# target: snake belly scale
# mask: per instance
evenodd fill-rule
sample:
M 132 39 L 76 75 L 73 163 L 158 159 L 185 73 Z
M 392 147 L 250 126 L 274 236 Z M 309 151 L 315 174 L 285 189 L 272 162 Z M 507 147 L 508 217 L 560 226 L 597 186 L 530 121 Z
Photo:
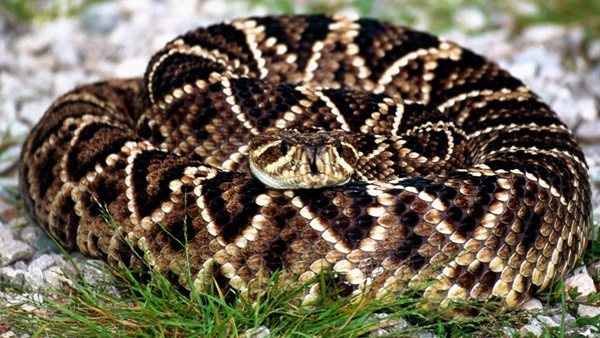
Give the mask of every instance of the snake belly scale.
M 419 31 L 374 20 L 319 15 L 271 16 L 235 20 L 197 29 L 172 40 L 152 57 L 143 79 L 118 79 L 81 86 L 56 100 L 27 138 L 21 155 L 20 184 L 24 199 L 36 222 L 67 248 L 104 259 L 113 266 L 147 269 L 165 275 L 185 288 L 202 287 L 208 277 L 222 285 L 242 292 L 277 270 L 283 278 L 309 279 L 324 270 L 336 272 L 345 288 L 357 294 L 373 290 L 377 298 L 411 285 L 432 281 L 422 294 L 443 303 L 456 299 L 499 299 L 506 308 L 514 308 L 567 273 L 585 249 L 591 220 L 590 190 L 585 159 L 571 132 L 548 106 L 518 80 L 492 62 L 456 44 Z M 294 130 L 300 128 L 352 135 L 351 140 L 324 152 L 329 159 L 350 151 L 357 154 L 353 177 L 348 183 L 314 189 L 270 188 L 252 175 L 249 168 L 250 142 L 270 129 Z M 270 156 L 271 168 L 279 168 L 276 149 L 283 148 L 266 145 L 259 151 Z M 106 224 L 98 205 L 106 206 L 117 226 Z M 193 277 L 191 286 L 183 271 L 189 267 Z M 306 298 L 314 297 L 318 288 L 309 288 Z

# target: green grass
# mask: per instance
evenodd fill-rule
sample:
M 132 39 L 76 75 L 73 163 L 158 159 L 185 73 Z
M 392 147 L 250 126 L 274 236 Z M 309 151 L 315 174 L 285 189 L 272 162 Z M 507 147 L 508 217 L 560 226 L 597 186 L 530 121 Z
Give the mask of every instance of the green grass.
M 526 322 L 527 312 L 521 311 L 499 314 L 497 303 L 456 303 L 443 310 L 433 303 L 418 296 L 421 290 L 405 290 L 392 300 L 382 301 L 370 297 L 356 298 L 339 296 L 339 291 L 332 285 L 332 274 L 321 274 L 312 281 L 320 285 L 322 297 L 309 306 L 300 306 L 299 302 L 308 284 L 278 280 L 276 275 L 266 283 L 268 291 L 250 299 L 236 296 L 219 288 L 214 282 L 209 284 L 207 292 L 183 291 L 163 276 L 125 269 L 112 269 L 101 263 L 100 268 L 106 272 L 106 279 L 95 283 L 88 282 L 75 263 L 71 261 L 77 274 L 70 277 L 71 287 L 41 292 L 45 301 L 37 305 L 40 310 L 34 315 L 17 303 L 0 309 L 0 322 L 10 323 L 10 329 L 19 334 L 30 334 L 34 336 L 82 336 L 89 335 L 100 337 L 128 336 L 137 337 L 234 337 L 243 335 L 247 331 L 264 325 L 274 337 L 354 337 L 363 336 L 400 318 L 407 320 L 411 325 L 389 333 L 393 336 L 407 336 L 427 331 L 439 337 L 482 336 L 501 336 L 503 327 L 520 327 Z M 561 283 L 545 294 L 548 304 L 562 303 L 563 321 L 559 328 L 545 328 L 545 337 L 562 337 L 568 326 L 564 319 L 567 312 L 575 312 L 574 294 L 567 295 Z M 474 317 L 451 316 L 451 310 L 467 308 L 477 309 L 478 314 Z M 598 241 L 591 242 L 591 254 L 584 259 L 597 259 Z M 103 214 L 111 226 L 117 226 L 103 207 Z M 0 287 L 1 292 L 20 293 L 24 291 Z M 373 317 L 375 313 L 386 314 L 385 321 Z M 575 325 L 591 324 L 589 320 L 580 319 Z M 596 294 L 588 303 L 597 304 L 600 299 Z M 188 270 L 186 277 L 189 284 L 193 278 Z M 115 296 L 112 285 L 116 285 L 119 296 Z
M 79 276 L 71 279 L 73 287 L 66 294 L 64 290 L 50 291 L 44 294 L 44 301 L 40 306 L 44 313 L 33 316 L 28 312 L 22 310 L 18 304 L 0 309 L 0 316 L 13 325 L 12 329 L 19 334 L 27 333 L 36 336 L 79 336 L 90 335 L 100 337 L 128 336 L 179 337 L 236 337 L 251 329 L 262 326 L 268 327 L 273 337 L 338 337 L 342 336 L 353 337 L 362 336 L 386 324 L 373 317 L 372 313 L 387 313 L 386 322 L 399 318 L 404 318 L 415 324 L 393 335 L 407 335 L 425 330 L 441 336 L 454 336 L 480 332 L 500 334 L 502 326 L 512 326 L 523 320 L 523 314 L 496 315 L 493 306 L 482 306 L 478 317 L 453 318 L 425 307 L 426 301 L 408 293 L 388 303 L 384 303 L 370 299 L 354 303 L 350 298 L 337 296 L 336 291 L 327 287 L 325 274 L 318 277 L 325 295 L 311 306 L 298 306 L 298 298 L 306 289 L 302 286 L 278 283 L 276 277 L 270 281 L 271 287 L 268 293 L 252 302 L 245 301 L 239 297 L 232 299 L 215 287 L 212 292 L 202 294 L 193 290 L 190 295 L 182 293 L 161 275 L 153 275 L 149 283 L 140 283 L 131 270 L 113 271 L 116 277 L 112 281 L 92 285 Z M 114 296 L 106 286 L 109 282 L 117 285 L 121 294 L 120 298 Z
M 80 13 L 82 9 L 94 3 L 101 2 L 107 0 L 2 0 L 0 3 L 0 15 L 8 16 L 20 21 L 31 21 L 35 20 L 44 21 L 50 20 L 62 16 L 71 16 Z
M 87 282 L 78 267 L 71 261 L 77 274 L 70 278 L 71 288 L 41 292 L 45 301 L 37 305 L 41 310 L 33 316 L 18 303 L 0 309 L 0 324 L 4 319 L 17 334 L 30 334 L 34 336 L 78 336 L 91 335 L 101 337 L 127 336 L 200 337 L 236 337 L 248 330 L 262 326 L 267 327 L 273 336 L 294 337 L 337 337 L 342 336 L 355 337 L 362 336 L 399 318 L 407 319 L 412 324 L 393 335 L 409 335 L 416 332 L 429 331 L 441 337 L 468 334 L 490 333 L 501 334 L 502 327 L 522 324 L 525 317 L 523 312 L 498 315 L 498 304 L 492 302 L 473 304 L 457 302 L 442 310 L 428 300 L 417 296 L 421 290 L 408 290 L 387 301 L 377 300 L 367 296 L 361 298 L 340 296 L 331 273 L 319 275 L 312 281 L 320 286 L 322 296 L 309 306 L 301 306 L 300 301 L 308 286 L 295 281 L 279 281 L 276 274 L 266 284 L 265 292 L 252 297 L 240 297 L 220 289 L 214 281 L 208 285 L 208 292 L 182 291 L 162 275 L 124 269 L 112 269 L 102 264 L 107 273 L 107 280 L 96 283 Z M 477 310 L 478 316 L 453 318 L 451 310 L 465 310 L 465 306 Z M 103 215 L 111 226 L 116 226 L 106 209 L 102 208 Z M 385 322 L 374 317 L 374 313 L 387 313 Z M 116 298 L 109 285 L 117 285 L 120 296 Z M 19 293 L 24 290 L 0 289 L 1 292 Z M 189 285 L 193 279 L 188 270 L 185 276 Z

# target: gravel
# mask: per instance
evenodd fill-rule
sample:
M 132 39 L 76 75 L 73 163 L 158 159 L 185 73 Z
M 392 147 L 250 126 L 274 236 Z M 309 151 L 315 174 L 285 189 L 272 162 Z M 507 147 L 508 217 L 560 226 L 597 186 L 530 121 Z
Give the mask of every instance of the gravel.
M 6 132 L 21 140 L 54 99 L 76 85 L 110 77 L 140 76 L 153 52 L 175 36 L 197 26 L 220 21 L 225 18 L 266 14 L 268 9 L 260 6 L 251 8 L 239 2 L 180 0 L 149 0 L 123 1 L 96 3 L 88 7 L 77 17 L 55 19 L 15 29 L 0 15 L 0 139 Z M 548 25 L 531 26 L 515 37 L 508 27 L 468 36 L 464 31 L 476 31 L 490 23 L 477 8 L 465 8 L 455 14 L 462 24 L 455 30 L 448 31 L 445 36 L 491 58 L 520 78 L 554 108 L 582 142 L 588 162 L 594 190 L 593 201 L 595 219 L 600 219 L 600 196 L 597 189 L 600 185 L 600 123 L 598 119 L 600 107 L 600 40 L 585 44 L 583 28 Z M 41 230 L 19 215 L 18 210 L 8 202 L 10 195 L 0 189 L 0 283 L 24 290 L 22 294 L 0 293 L 0 305 L 20 303 L 28 312 L 35 312 L 43 297 L 39 292 L 49 287 L 58 287 L 70 283 L 63 273 L 74 273 L 73 269 Z M 507 333 L 542 335 L 544 327 L 561 325 L 560 305 L 545 306 L 536 298 L 525 304 L 523 308 L 544 313 L 532 316 L 521 328 L 506 328 Z M 581 295 L 600 291 L 585 268 L 564 281 L 569 289 L 576 288 Z M 17 183 L 15 174 L 6 163 L 14 163 L 20 148 L 15 144 L 4 154 L 14 159 L 0 161 L 0 187 L 15 187 Z M 106 277 L 95 261 L 74 254 L 75 259 L 81 265 L 85 278 L 105 284 Z M 576 315 L 582 317 L 596 317 L 600 311 L 598 306 L 579 304 Z M 246 332 L 246 337 L 260 337 L 270 334 L 265 326 Z M 592 330 L 585 326 L 571 331 L 590 336 Z M 530 13 L 536 10 L 525 3 L 518 6 L 519 11 Z M 400 320 L 396 324 L 403 327 L 410 324 Z M 576 318 L 568 314 L 567 322 L 572 323 Z M 343 13 L 355 14 L 353 9 L 344 9 Z M 388 332 L 383 328 L 376 335 Z

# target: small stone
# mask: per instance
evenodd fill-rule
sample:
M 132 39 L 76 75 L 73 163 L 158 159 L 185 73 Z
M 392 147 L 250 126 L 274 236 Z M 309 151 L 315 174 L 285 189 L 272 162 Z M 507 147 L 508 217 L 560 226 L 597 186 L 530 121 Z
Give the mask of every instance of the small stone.
M 56 288 L 60 287 L 63 282 L 67 283 L 66 282 L 66 279 L 61 268 L 57 266 L 52 266 L 47 269 L 43 271 L 43 275 L 44 279 L 47 283 L 49 285 L 52 287 Z
M 540 337 L 543 333 L 542 328 L 533 324 L 525 324 L 519 331 L 520 335 L 525 336 L 529 334 L 531 334 L 536 337 Z
M 582 269 L 581 273 L 573 275 L 565 280 L 565 289 L 568 293 L 577 287 L 577 294 L 576 299 L 585 299 L 589 295 L 597 292 L 593 279 L 588 275 L 587 269 Z
M 512 337 L 516 335 L 518 331 L 514 328 L 510 327 L 502 327 L 502 330 L 506 337 Z
M 559 321 L 555 321 L 554 318 L 547 316 L 542 315 L 538 315 L 536 318 L 536 320 L 544 326 L 555 327 L 560 325 L 560 319 Z
M 11 287 L 17 289 L 21 289 L 25 287 L 25 279 L 26 281 L 25 274 L 26 272 L 22 270 L 13 268 L 13 267 L 8 266 L 0 268 L 0 283 Z
M 520 306 L 522 310 L 537 310 L 542 309 L 543 305 L 542 305 L 541 301 L 536 298 L 532 298 Z
M 523 32 L 523 39 L 532 43 L 538 44 L 542 44 L 548 41 L 559 38 L 564 35 L 565 29 L 559 25 L 547 24 L 541 24 L 529 27 Z
M 242 335 L 243 338 L 265 338 L 269 336 L 270 335 L 270 331 L 267 327 L 263 326 L 259 326 L 259 327 L 249 329 L 245 331 Z
M 125 17 L 123 10 L 120 4 L 116 2 L 105 2 L 91 5 L 85 9 L 81 16 L 81 24 L 84 29 L 90 32 L 95 33 L 106 34 L 113 30 L 118 23 Z
M 598 306 L 584 305 L 586 304 L 580 304 L 578 307 L 577 312 L 578 316 L 585 317 L 593 317 L 600 316 L 600 307 Z
M 462 27 L 467 30 L 479 30 L 483 28 L 486 24 L 486 19 L 482 12 L 476 8 L 472 7 L 467 7 L 459 10 L 456 14 L 454 19 L 456 23 Z
M 36 267 L 29 267 L 27 272 L 24 275 L 25 279 L 24 289 L 32 291 L 38 291 L 43 289 L 46 285 L 45 279 L 42 270 Z
M 5 225 L 0 223 L 0 267 L 6 266 L 19 260 L 25 260 L 30 259 L 33 255 L 33 249 L 25 243 L 21 241 L 14 239 L 11 232 Z
M 416 333 L 416 337 L 421 338 L 434 338 L 438 337 L 437 335 L 431 332 L 427 331 L 419 331 L 417 332 Z
M 40 227 L 33 225 L 29 225 L 25 227 L 24 227 L 19 234 L 20 239 L 27 243 L 28 245 L 33 246 L 35 245 L 36 240 L 39 235 L 43 233 L 43 231 Z
M 369 319 L 377 320 L 380 321 L 380 325 L 374 330 L 369 333 L 369 336 L 374 337 L 389 336 L 410 326 L 407 320 L 403 318 L 390 318 L 390 315 L 386 313 L 375 313 L 371 315 L 370 314 Z
M 32 261 L 29 265 L 28 270 L 36 269 L 40 270 L 44 270 L 51 266 L 51 265 L 55 264 L 55 261 L 53 256 L 49 254 L 43 254 Z
M 146 58 L 142 57 L 135 57 L 133 58 L 129 58 L 123 61 L 115 67 L 114 73 L 116 77 L 132 77 L 141 76 L 144 72 L 146 68 L 147 64 Z

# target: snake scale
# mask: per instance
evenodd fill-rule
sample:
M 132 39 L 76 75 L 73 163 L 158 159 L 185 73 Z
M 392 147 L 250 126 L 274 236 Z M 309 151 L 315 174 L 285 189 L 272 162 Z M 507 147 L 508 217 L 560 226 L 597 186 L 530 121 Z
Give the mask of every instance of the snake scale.
M 375 20 L 319 15 L 257 17 L 235 20 L 196 29 L 173 40 L 153 56 L 142 79 L 118 79 L 80 86 L 55 101 L 27 138 L 21 155 L 20 186 L 27 206 L 36 221 L 66 248 L 106 260 L 110 265 L 151 270 L 186 288 L 203 288 L 208 278 L 241 293 L 278 270 L 283 278 L 308 280 L 322 271 L 335 271 L 339 284 L 356 295 L 372 290 L 377 298 L 430 280 L 421 294 L 446 304 L 453 299 L 499 299 L 505 308 L 514 308 L 567 273 L 585 249 L 591 220 L 590 190 L 585 159 L 571 132 L 538 96 L 496 64 L 467 49 L 424 32 Z M 271 189 L 252 175 L 249 168 L 249 143 L 269 130 L 301 128 L 333 135 L 341 130 L 358 156 L 351 181 L 345 184 L 308 189 Z M 271 154 L 268 163 L 276 163 L 289 149 L 279 142 L 258 152 Z M 325 156 L 341 157 L 345 150 L 340 141 Z M 107 224 L 98 205 L 105 206 L 115 223 Z M 317 297 L 318 286 L 307 288 L 306 299 Z M 184 275 L 188 267 L 193 279 Z

